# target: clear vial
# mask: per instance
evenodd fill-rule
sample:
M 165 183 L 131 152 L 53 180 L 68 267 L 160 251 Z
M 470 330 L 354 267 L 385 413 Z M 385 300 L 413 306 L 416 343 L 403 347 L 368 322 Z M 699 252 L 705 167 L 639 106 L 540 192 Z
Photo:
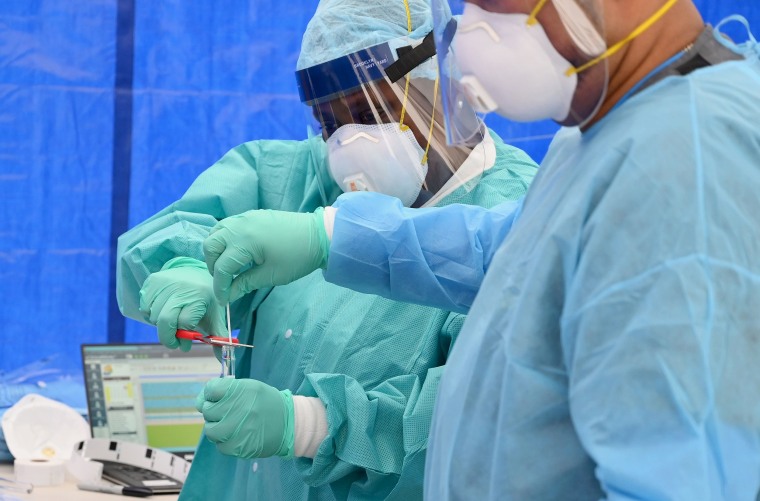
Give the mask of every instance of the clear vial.
M 234 348 L 225 344 L 221 348 L 222 352 L 222 359 L 221 361 L 222 369 L 220 377 L 226 378 L 228 377 L 235 378 L 235 357 Z

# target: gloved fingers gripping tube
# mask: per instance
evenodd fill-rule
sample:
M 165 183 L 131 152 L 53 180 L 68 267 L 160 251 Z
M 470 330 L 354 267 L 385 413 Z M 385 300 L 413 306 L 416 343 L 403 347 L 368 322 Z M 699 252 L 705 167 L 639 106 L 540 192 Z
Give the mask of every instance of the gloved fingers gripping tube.
M 287 390 L 281 391 L 260 381 L 252 379 L 223 379 L 210 380 L 196 400 L 196 407 L 203 415 L 205 422 L 204 430 L 207 438 L 216 444 L 219 451 L 225 454 L 243 458 L 266 457 L 274 456 L 293 457 L 295 440 L 295 429 L 294 406 L 291 392 Z
M 213 271 L 213 291 L 219 304 L 228 304 L 257 289 L 287 284 L 305 276 L 321 267 L 326 267 L 330 243 L 324 227 L 323 208 L 318 208 L 312 213 L 296 213 L 268 210 L 253 210 L 226 219 L 217 224 L 204 243 L 207 264 Z
M 481 145 L 486 130 L 470 107 L 472 144 L 449 146 L 447 142 L 442 100 L 431 34 L 426 41 L 400 38 L 298 71 L 296 75 L 309 129 L 321 134 L 327 147 L 329 173 L 344 192 L 359 191 L 379 192 L 399 198 L 405 206 L 418 207 L 453 187 L 472 187 L 479 179 L 484 165 L 472 161 L 461 171 L 473 148 Z

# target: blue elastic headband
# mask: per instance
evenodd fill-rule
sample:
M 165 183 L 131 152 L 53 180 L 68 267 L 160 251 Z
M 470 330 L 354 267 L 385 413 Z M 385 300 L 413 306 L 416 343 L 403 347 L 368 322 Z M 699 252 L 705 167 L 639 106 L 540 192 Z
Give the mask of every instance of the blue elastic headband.
M 337 95 L 344 94 L 364 84 L 385 78 L 385 68 L 394 63 L 396 58 L 388 43 L 381 44 L 317 65 L 295 72 L 301 101 L 310 106 L 316 103 L 331 99 Z

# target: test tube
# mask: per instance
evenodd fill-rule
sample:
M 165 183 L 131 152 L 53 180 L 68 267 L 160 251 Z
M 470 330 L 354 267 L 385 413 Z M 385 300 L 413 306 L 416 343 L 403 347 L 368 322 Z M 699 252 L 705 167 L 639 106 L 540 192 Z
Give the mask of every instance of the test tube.
M 229 377 L 234 378 L 235 376 L 235 355 L 234 348 L 231 346 L 232 342 L 231 321 L 231 317 L 229 303 L 226 307 L 227 320 L 228 334 L 230 345 L 222 345 L 222 358 L 221 362 L 222 366 L 222 372 L 220 377 L 225 378 Z
M 235 355 L 233 346 L 224 345 L 221 348 L 221 355 L 222 353 L 221 361 L 222 369 L 220 377 L 225 378 L 235 378 Z

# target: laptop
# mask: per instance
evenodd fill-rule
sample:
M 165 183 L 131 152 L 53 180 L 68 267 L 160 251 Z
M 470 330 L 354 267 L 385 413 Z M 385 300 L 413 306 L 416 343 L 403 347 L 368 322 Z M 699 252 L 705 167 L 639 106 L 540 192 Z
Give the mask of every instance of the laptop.
M 93 438 L 102 438 L 124 442 L 133 442 L 172 453 L 190 461 L 200 438 L 204 422 L 202 416 L 195 408 L 195 399 L 207 381 L 220 375 L 220 365 L 214 355 L 212 345 L 194 344 L 192 351 L 171 350 L 159 344 L 86 344 L 81 347 L 89 420 Z M 150 470 L 141 470 L 116 463 L 107 463 L 104 468 L 103 477 L 123 485 L 144 485 Z M 169 488 L 165 492 L 179 492 L 181 485 Z

